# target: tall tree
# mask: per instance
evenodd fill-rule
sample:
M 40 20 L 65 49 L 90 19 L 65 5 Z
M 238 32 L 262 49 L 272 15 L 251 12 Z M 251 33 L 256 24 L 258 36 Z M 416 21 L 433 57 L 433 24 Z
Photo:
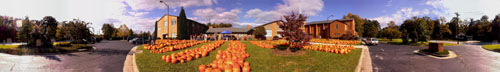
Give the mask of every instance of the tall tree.
M 399 28 L 395 23 L 394 21 L 390 21 L 390 24 L 389 22 L 388 27 L 383 28 L 380 32 L 381 37 L 389 38 L 389 39 L 391 42 L 393 38 L 397 38 L 401 37 L 401 31 L 398 30 Z
M 377 37 L 378 33 L 380 30 L 380 26 L 378 21 L 374 20 L 365 20 L 363 28 L 364 28 L 364 31 L 363 36 L 366 37 Z
M 92 37 L 93 36 L 90 30 L 90 25 L 91 23 L 86 22 L 76 19 L 72 20 L 74 21 L 70 21 L 63 26 L 62 29 L 65 34 L 65 37 L 68 37 L 69 39 L 78 43 L 84 43 L 83 39 L 88 39 Z
M 400 30 L 402 33 L 403 43 L 408 43 L 409 40 L 411 40 L 411 43 L 424 42 L 429 40 L 430 38 L 431 32 L 429 28 L 429 19 L 424 17 L 425 18 L 419 18 L 415 17 L 412 19 L 408 19 L 404 21 L 400 28 Z
M 299 27 L 301 27 L 305 24 L 305 20 L 308 18 L 302 14 L 296 14 L 292 12 L 292 14 L 282 17 L 286 20 L 276 23 L 278 24 L 280 28 L 284 30 L 284 34 L 283 32 L 282 35 L 288 42 L 290 46 L 291 47 L 287 48 L 290 52 L 290 48 L 299 48 L 303 47 L 303 46 L 308 44 L 308 43 L 311 38 L 311 36 L 310 36 Z
M 188 26 L 189 28 L 187 21 L 187 20 L 184 9 L 183 8 L 182 6 L 181 9 L 178 19 L 177 17 L 177 25 L 178 23 L 177 28 L 177 38 L 180 39 L 189 39 L 189 33 L 188 31 L 190 30 L 186 30 L 184 29 L 189 29 Z
M 22 22 L 21 30 L 20 31 L 18 35 L 18 39 L 22 42 L 28 42 L 29 44 L 32 43 L 33 40 L 29 40 L 34 38 L 31 37 L 31 33 L 33 32 L 33 24 L 30 22 L 28 17 L 26 17 Z
M 103 24 L 102 28 L 100 29 L 103 31 L 103 35 L 105 39 L 109 39 L 112 38 L 115 32 L 116 28 L 113 28 L 115 27 L 111 24 Z
M 493 40 L 499 40 L 500 38 L 500 13 L 498 16 L 497 14 L 491 23 L 490 27 L 491 26 L 492 27 L 490 33 L 489 38 L 491 38 Z
M 130 36 L 130 31 L 128 27 L 127 28 L 126 24 L 122 24 L 124 25 L 120 25 L 120 27 L 118 29 L 118 33 L 117 34 L 118 36 L 123 38 L 124 39 Z
M 459 28 L 460 25 L 458 24 L 462 21 L 459 19 L 459 15 L 457 12 L 455 13 L 456 17 L 453 17 L 451 21 L 450 22 L 449 24 L 448 22 L 449 28 L 452 32 L 452 37 L 451 38 L 455 39 L 455 35 L 456 36 L 460 33 Z
M 158 25 L 158 21 L 155 22 L 155 27 L 153 32 L 153 36 L 152 39 L 153 37 L 152 41 L 153 40 L 151 44 L 155 44 L 157 42 L 155 42 L 157 38 Z
M 42 46 L 49 47 L 53 46 L 52 45 L 51 41 L 49 40 L 54 39 L 55 39 L 56 35 L 56 31 L 58 23 L 55 18 L 54 18 L 51 16 L 46 16 L 41 20 L 42 24 L 40 26 L 41 31 L 40 32 L 41 36 L 40 37 L 42 38 L 40 38 L 42 42 Z
M 363 27 L 365 23 L 364 24 L 365 20 L 366 19 L 361 18 L 359 15 L 355 15 L 351 13 L 347 13 L 349 14 L 343 16 L 343 19 L 353 19 L 355 22 L 355 29 L 358 34 L 356 34 L 360 37 L 363 37 L 364 29 Z

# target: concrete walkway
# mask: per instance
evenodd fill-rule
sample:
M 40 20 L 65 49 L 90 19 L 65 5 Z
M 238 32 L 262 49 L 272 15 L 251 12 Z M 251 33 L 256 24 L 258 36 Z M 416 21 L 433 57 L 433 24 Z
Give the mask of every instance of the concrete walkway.
M 127 55 L 126 59 L 124 63 L 123 70 L 123 72 L 139 72 L 139 70 L 137 66 L 136 62 L 135 58 L 136 59 L 135 53 L 140 53 L 143 51 L 139 51 L 135 50 L 137 49 L 137 45 L 136 47 L 132 48 L 128 54 Z

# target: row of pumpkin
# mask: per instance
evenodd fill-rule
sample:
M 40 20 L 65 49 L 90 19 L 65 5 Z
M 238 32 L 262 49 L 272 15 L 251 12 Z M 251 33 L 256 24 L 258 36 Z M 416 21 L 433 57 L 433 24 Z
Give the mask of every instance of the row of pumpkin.
M 172 51 L 179 50 L 193 46 L 199 44 L 204 43 L 209 41 L 196 41 L 194 42 L 193 42 L 181 44 L 170 46 L 165 47 L 153 50 L 150 50 L 150 53 L 164 53 Z
M 352 40 L 345 40 L 331 39 L 311 39 L 310 42 L 323 43 L 334 44 L 338 44 L 349 45 L 362 43 L 360 41 Z
M 151 50 L 153 50 L 166 47 L 166 46 L 170 46 L 175 45 L 187 43 L 196 42 L 195 40 L 156 40 L 155 44 L 146 44 L 142 46 L 145 46 L 144 49 Z
M 216 41 L 213 43 L 204 45 L 198 48 L 192 49 L 188 49 L 180 52 L 174 53 L 173 53 L 170 55 L 163 55 L 161 59 L 167 63 L 177 63 L 178 60 L 181 63 L 185 63 L 186 61 L 190 61 L 194 59 L 197 59 L 202 57 L 206 57 L 208 53 L 212 51 L 220 46 L 225 42 L 223 41 Z
M 262 42 L 263 41 L 250 41 L 250 43 L 258 46 L 262 48 L 274 48 L 274 45 L 267 44 Z
M 350 52 L 352 51 L 350 50 L 354 50 L 357 49 L 352 46 L 348 46 L 332 45 L 319 45 L 317 44 L 311 45 L 312 44 L 304 46 L 301 48 L 308 50 L 320 51 L 333 53 L 340 54 L 346 54 Z M 251 41 L 251 43 L 258 46 L 262 48 L 272 48 L 274 47 L 270 47 L 265 43 L 260 42 L 262 41 Z M 265 42 L 276 45 L 287 45 L 289 44 L 285 41 L 277 40 L 275 41 L 263 41 Z
M 350 50 L 354 50 L 357 49 L 352 46 L 347 46 L 331 45 L 306 45 L 308 46 L 304 46 L 303 49 L 318 51 L 328 52 L 332 53 L 341 54 L 346 54 L 350 52 L 352 51 Z
M 216 61 L 215 59 L 212 63 L 205 65 L 203 65 L 203 64 L 199 66 L 199 71 L 202 72 L 223 72 L 250 72 L 250 69 L 249 62 L 244 61 L 244 59 L 250 56 L 245 50 L 246 50 L 246 46 L 240 42 L 238 41 L 231 41 L 226 50 L 222 51 L 218 51 L 216 57 Z
M 288 45 L 288 42 L 283 40 L 276 40 L 274 41 L 263 41 L 274 45 Z

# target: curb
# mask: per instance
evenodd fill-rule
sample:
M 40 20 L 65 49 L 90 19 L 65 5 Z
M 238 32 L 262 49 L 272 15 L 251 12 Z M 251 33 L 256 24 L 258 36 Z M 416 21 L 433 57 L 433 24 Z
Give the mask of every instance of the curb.
M 138 46 L 136 46 L 132 48 L 129 52 L 126 57 L 126 59 L 124 63 L 123 72 L 139 72 L 135 59 L 135 55 L 136 49 Z
M 359 60 L 358 64 L 355 70 L 355 72 L 373 72 L 372 65 L 371 57 L 369 52 L 369 48 L 368 48 L 365 46 L 364 48 L 360 48 L 362 49 L 362 53 Z

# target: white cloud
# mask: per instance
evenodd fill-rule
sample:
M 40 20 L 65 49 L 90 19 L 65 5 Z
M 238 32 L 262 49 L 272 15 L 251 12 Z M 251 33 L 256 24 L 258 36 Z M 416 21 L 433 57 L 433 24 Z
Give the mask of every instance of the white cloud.
M 421 10 L 415 10 L 412 8 L 403 8 L 399 10 L 395 13 L 390 16 L 383 16 L 372 18 L 368 18 L 372 20 L 377 20 L 380 24 L 380 25 L 382 28 L 387 26 L 387 24 L 391 21 L 395 21 L 396 24 L 400 24 L 401 23 L 406 19 L 408 19 L 415 16 L 430 15 L 432 14 L 437 15 L 439 14 L 433 13 L 438 11 L 434 10 L 425 9 Z
M 429 0 L 425 3 L 428 5 L 432 6 L 437 9 L 443 10 L 444 11 L 434 12 L 432 13 L 440 13 L 441 15 L 442 16 L 449 20 L 453 17 L 456 16 L 452 13 L 458 12 L 460 14 L 460 18 L 464 19 L 469 18 L 479 19 L 481 16 L 486 15 L 490 17 L 492 17 L 500 13 L 500 0 Z
M 149 14 L 149 12 L 127 12 L 131 15 L 136 16 L 142 16 L 146 14 Z
M 220 23 L 234 23 L 239 20 L 238 14 L 242 12 L 241 11 L 240 9 L 233 9 L 229 11 L 225 11 L 225 9 L 223 8 L 214 8 L 216 9 L 210 8 L 206 8 L 204 9 L 197 9 L 192 13 L 196 16 L 198 16 L 204 19 L 205 20 L 198 20 L 207 23 L 205 22 Z
M 291 13 L 291 11 L 293 11 L 299 13 L 299 12 L 307 16 L 316 16 L 318 12 L 322 10 L 324 5 L 324 2 L 321 0 L 284 0 L 284 3 L 282 4 L 278 4 L 275 8 L 274 10 L 266 11 L 264 11 L 258 8 L 247 11 L 247 15 L 245 15 L 245 17 L 250 18 L 256 18 L 256 22 L 259 23 L 265 23 L 277 20 L 279 20 L 281 16 Z
M 167 7 L 162 3 L 160 3 L 160 0 L 125 0 L 130 6 L 132 10 L 145 10 L 162 9 L 166 9 Z M 217 1 L 215 0 L 162 0 L 164 1 L 171 7 L 169 8 L 181 7 L 181 6 L 185 7 L 198 6 L 210 6 L 217 3 Z
M 96 33 L 103 33 L 99 31 L 103 23 L 111 23 L 115 25 L 115 27 L 119 27 L 119 25 L 125 24 L 131 29 L 139 31 L 152 31 L 154 26 L 155 21 L 160 18 L 147 18 L 142 16 L 149 14 L 151 10 L 156 9 L 165 9 L 166 7 L 157 0 L 0 0 L 0 15 L 11 16 L 18 18 L 22 18 L 27 16 L 31 19 L 39 20 L 45 16 L 52 16 L 59 21 L 66 21 L 75 19 L 79 19 L 84 21 L 93 23 L 92 25 Z M 216 0 L 165 0 L 171 7 L 177 7 L 182 6 L 186 7 L 195 6 L 210 6 L 216 3 Z

